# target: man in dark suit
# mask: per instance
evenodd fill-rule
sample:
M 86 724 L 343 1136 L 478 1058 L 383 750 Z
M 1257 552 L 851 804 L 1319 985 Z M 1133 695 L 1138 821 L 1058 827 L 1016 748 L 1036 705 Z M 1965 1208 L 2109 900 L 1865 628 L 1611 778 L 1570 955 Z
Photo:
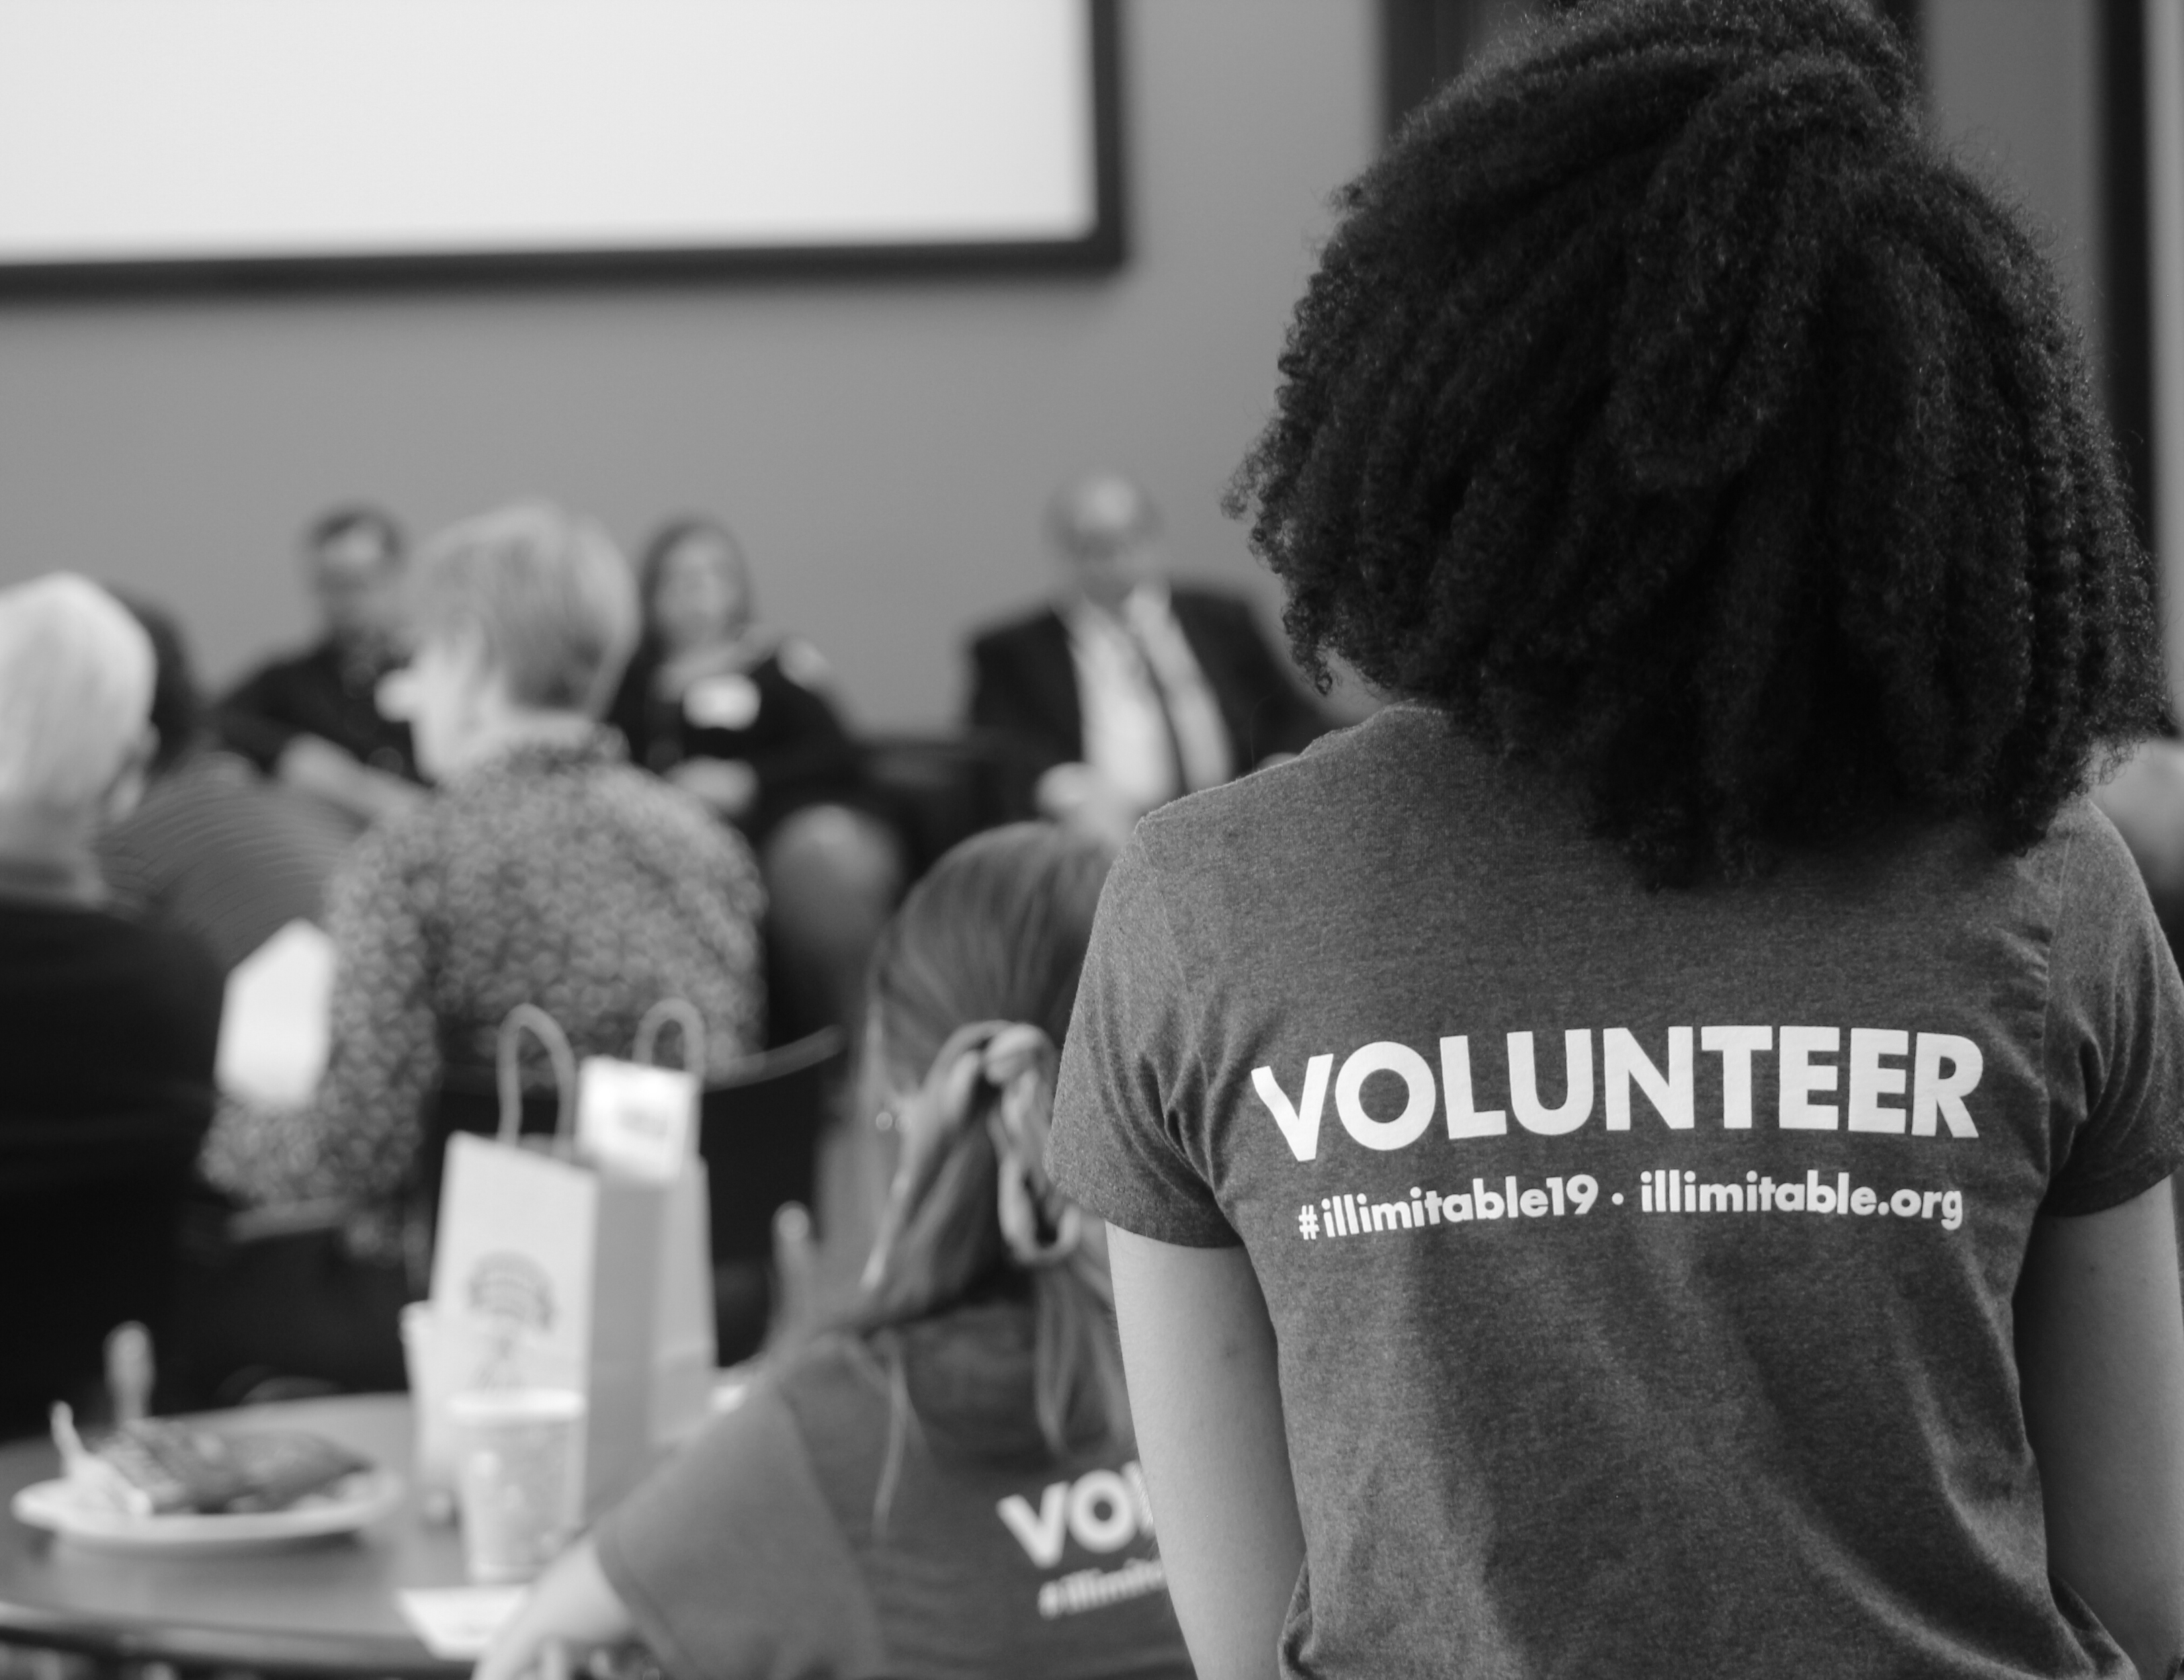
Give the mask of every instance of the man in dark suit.
M 324 627 L 323 638 L 307 651 L 264 665 L 220 701 L 214 724 L 223 743 L 282 784 L 315 797 L 358 828 L 410 805 L 421 794 L 408 726 L 380 712 L 376 697 L 379 681 L 402 662 L 403 558 L 400 531 L 390 516 L 373 508 L 338 508 L 314 522 L 305 542 L 310 585 Z
M 1143 490 L 1120 475 L 1100 472 L 1066 487 L 1051 506 L 1049 526 L 1068 574 L 1068 592 L 1053 605 L 974 637 L 971 723 L 999 745 L 1007 763 L 1015 815 L 1043 814 L 1120 838 L 1143 813 L 1182 793 L 1211 787 L 1300 749 L 1329 725 L 1240 597 L 1210 590 L 1169 587 L 1157 566 L 1156 515 Z

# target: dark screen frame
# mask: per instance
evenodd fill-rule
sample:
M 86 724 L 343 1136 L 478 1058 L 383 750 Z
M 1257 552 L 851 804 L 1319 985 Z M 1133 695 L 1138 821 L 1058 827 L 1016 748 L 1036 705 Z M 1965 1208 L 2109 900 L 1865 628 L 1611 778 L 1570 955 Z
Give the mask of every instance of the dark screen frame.
M 637 282 L 689 282 L 744 278 L 803 280 L 958 275 L 1101 274 L 1122 268 L 1128 258 L 1121 0 L 1086 0 L 1090 26 L 1095 213 L 1092 229 L 1079 239 L 803 246 L 706 247 L 100 260 L 64 263 L 0 263 L 0 300 L 124 294 L 293 292 Z

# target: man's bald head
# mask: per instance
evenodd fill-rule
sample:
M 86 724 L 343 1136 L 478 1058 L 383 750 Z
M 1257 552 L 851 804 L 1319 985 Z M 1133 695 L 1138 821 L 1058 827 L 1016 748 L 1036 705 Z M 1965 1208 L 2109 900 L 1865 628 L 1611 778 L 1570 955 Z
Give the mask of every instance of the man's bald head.
M 1049 526 L 1056 547 L 1067 564 L 1077 590 L 1097 604 L 1113 609 L 1133 588 L 1155 573 L 1154 539 L 1159 526 L 1158 513 L 1145 491 L 1131 479 L 1112 470 L 1084 475 L 1062 487 L 1049 506 Z

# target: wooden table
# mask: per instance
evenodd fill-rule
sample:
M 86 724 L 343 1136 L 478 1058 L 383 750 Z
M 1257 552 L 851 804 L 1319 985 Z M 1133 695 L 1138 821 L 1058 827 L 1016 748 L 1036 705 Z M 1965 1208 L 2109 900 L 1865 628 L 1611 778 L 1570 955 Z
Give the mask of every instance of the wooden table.
M 409 1677 L 441 1680 L 467 1672 L 471 1665 L 432 1658 L 403 1620 L 394 1595 L 398 1588 L 463 1585 L 466 1578 L 454 1527 L 426 1523 L 411 1494 L 398 1510 L 361 1534 L 285 1550 L 225 1556 L 136 1557 L 83 1550 L 17 1522 L 7 1507 L 19 1488 L 58 1474 L 58 1457 L 49 1443 L 26 1440 L 0 1447 L 0 1635 L 120 1659 L 275 1672 Z M 311 1429 L 408 1477 L 412 1441 L 410 1405 L 404 1396 L 371 1396 L 296 1402 L 224 1414 L 222 1422 Z

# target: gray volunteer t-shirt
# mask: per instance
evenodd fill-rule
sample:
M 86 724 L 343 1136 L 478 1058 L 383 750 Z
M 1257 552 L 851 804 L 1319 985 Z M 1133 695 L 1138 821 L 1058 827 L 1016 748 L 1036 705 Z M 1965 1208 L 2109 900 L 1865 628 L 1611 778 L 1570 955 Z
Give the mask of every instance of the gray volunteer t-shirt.
M 1142 823 L 1108 883 L 1065 1054 L 1050 1160 L 1062 1188 L 1120 1227 L 1173 1244 L 1245 1245 L 1271 1310 L 1307 1560 L 1280 1652 L 1287 1675 L 2127 1675 L 2128 1661 L 2047 1571 L 2041 1494 L 2019 1406 L 2010 1303 L 2036 1214 L 2090 1214 L 2159 1184 L 2184 1155 L 2179 981 L 2127 854 L 2105 818 L 2075 802 L 2030 855 L 2001 859 L 1966 829 L 1922 830 L 1858 857 L 1796 860 L 1755 886 L 1655 893 L 1535 774 L 1495 764 L 1425 709 L 1399 707 L 1292 763 L 1168 807 Z

